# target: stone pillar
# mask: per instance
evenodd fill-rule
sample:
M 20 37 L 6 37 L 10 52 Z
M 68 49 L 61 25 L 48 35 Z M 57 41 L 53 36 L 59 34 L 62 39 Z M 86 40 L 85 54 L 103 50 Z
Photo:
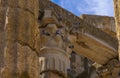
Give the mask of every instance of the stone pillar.
M 39 3 L 38 0 L 0 0 L 0 20 L 0 32 L 4 31 L 3 32 L 3 33 L 0 33 L 0 38 L 2 47 L 1 46 L 0 45 L 0 49 L 2 53 L 4 51 L 5 64 L 3 69 L 2 70 L 2 78 L 37 78 L 39 77 L 38 62 L 38 57 L 37 53 L 39 49 L 38 48 L 39 36 L 39 32 L 37 23 L 39 6 L 38 3 Z M 4 45 L 5 46 L 5 50 L 4 47 Z M 2 37 L 1 34 L 3 35 Z M 1 57 L 0 59 L 1 61 Z M 1 17 L 2 16 L 4 17 Z M 2 18 L 4 19 L 1 19 Z
M 64 47 L 62 29 L 58 28 L 56 24 L 48 24 L 46 27 L 40 28 L 41 34 L 41 49 L 39 54 L 39 58 L 40 68 L 41 69 L 40 72 L 41 72 L 40 77 L 44 78 L 48 76 L 51 78 L 61 78 L 62 76 L 65 77 L 67 76 L 67 67 L 69 67 L 69 58 L 66 51 L 65 51 Z
M 66 51 L 67 46 L 65 46 L 66 42 L 65 41 L 65 37 L 68 37 L 65 34 L 64 29 L 65 28 L 58 25 L 58 21 L 54 15 L 53 16 L 52 10 L 48 9 L 49 10 L 44 10 L 44 17 L 39 21 L 43 23 L 41 24 L 40 25 L 40 29 L 41 35 L 40 33 L 41 40 L 40 38 L 41 42 L 41 46 L 39 56 L 39 61 L 41 70 L 39 71 L 41 72 L 40 75 L 42 78 L 48 77 L 47 76 L 51 78 L 62 78 L 67 77 L 67 67 L 69 67 L 70 63 L 69 64 L 69 59 L 68 55 Z
M 114 4 L 115 16 L 116 26 L 117 36 L 119 44 L 118 48 L 119 58 L 120 61 L 120 0 L 114 0 Z
M 0 78 L 2 78 L 1 75 L 2 69 L 4 65 L 4 56 L 5 46 L 6 42 L 5 44 L 5 36 L 6 38 L 5 34 L 6 36 L 5 27 L 6 11 L 8 11 L 6 9 L 7 5 L 6 7 L 7 1 L 5 0 L 0 0 Z
M 40 77 L 45 78 L 47 77 L 52 78 L 56 78 L 67 77 L 67 69 L 69 66 L 69 60 L 67 54 L 65 54 L 65 52 L 56 48 L 45 48 L 41 50 L 39 59 L 40 69 Z

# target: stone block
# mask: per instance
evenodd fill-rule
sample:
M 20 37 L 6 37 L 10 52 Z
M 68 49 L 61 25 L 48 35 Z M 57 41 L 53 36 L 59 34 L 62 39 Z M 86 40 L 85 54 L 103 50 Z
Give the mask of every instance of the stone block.
M 25 78 L 23 77 L 27 78 L 25 77 L 32 78 L 38 78 L 39 76 L 39 59 L 36 53 L 35 54 L 35 50 L 34 52 L 30 47 L 21 45 L 22 44 L 17 43 L 18 51 L 18 58 L 17 63 L 18 61 L 17 66 L 18 70 L 18 74 L 20 78 Z

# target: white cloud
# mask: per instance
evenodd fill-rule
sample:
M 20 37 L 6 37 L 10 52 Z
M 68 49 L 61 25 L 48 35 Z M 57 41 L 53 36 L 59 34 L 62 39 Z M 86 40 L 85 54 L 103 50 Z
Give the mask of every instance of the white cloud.
M 95 14 L 100 15 L 108 15 L 112 16 L 113 14 L 113 4 L 112 0 L 85 0 L 88 5 L 90 8 L 89 9 L 93 11 Z

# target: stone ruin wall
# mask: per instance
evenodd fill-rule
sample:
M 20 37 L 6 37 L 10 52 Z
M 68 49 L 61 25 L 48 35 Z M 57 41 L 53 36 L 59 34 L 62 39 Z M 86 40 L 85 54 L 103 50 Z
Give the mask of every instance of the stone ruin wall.
M 59 9 L 59 7 L 54 4 L 41 1 L 40 2 L 43 2 L 44 5 L 38 5 L 39 2 L 37 0 L 26 0 L 26 2 L 23 1 L 25 0 L 0 0 L 0 53 L 1 51 L 0 60 L 0 78 L 17 78 L 15 77 L 24 78 L 38 78 L 39 76 L 39 72 L 38 55 L 40 43 L 38 25 L 37 20 L 38 22 L 38 10 L 39 10 L 38 6 L 39 6 L 41 10 L 40 11 L 42 10 L 42 7 L 53 8 L 50 6 L 46 6 L 49 4 L 55 7 L 54 13 L 59 14 L 59 12 L 61 16 L 62 13 L 63 26 L 65 22 L 65 24 L 71 28 L 73 26 L 79 27 L 80 26 L 82 28 L 84 26 L 85 31 L 94 35 L 94 32 L 92 32 L 92 27 L 89 29 L 87 29 L 89 24 L 86 25 L 83 21 L 79 19 L 80 18 L 73 15 L 74 14 L 69 13 L 63 9 Z M 116 18 L 118 30 L 116 31 L 119 33 L 119 11 L 119 6 L 118 6 L 120 2 L 118 1 L 119 2 L 115 2 L 115 9 L 118 9 L 114 12 L 116 13 Z M 110 42 L 108 43 L 114 46 L 115 41 L 114 43 Z M 102 31 L 98 30 L 99 33 L 102 33 L 100 32 Z M 106 35 L 104 32 L 102 35 Z M 70 23 L 70 22 L 73 24 L 72 26 Z M 59 15 L 56 15 L 57 18 Z M 68 20 L 66 23 L 65 20 Z M 113 38 L 109 39 L 112 40 L 113 40 Z M 74 20 L 69 20 L 72 19 Z M 97 32 L 97 27 L 96 30 Z M 97 35 L 96 36 L 99 38 Z M 2 72 L 2 76 L 1 74 Z M 31 6 L 32 5 L 34 6 Z M 119 38 L 119 35 L 118 36 Z
M 38 22 L 37 24 L 38 16 L 38 8 L 39 10 L 38 3 L 40 3 L 36 0 L 0 0 L 0 78 L 15 78 L 19 77 L 20 78 L 39 78 L 39 69 L 38 56 L 40 41 L 39 37 Z

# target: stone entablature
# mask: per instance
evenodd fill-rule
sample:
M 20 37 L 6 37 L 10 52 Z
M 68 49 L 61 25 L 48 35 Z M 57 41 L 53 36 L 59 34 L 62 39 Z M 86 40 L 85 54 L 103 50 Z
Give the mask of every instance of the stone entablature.
M 114 17 L 104 16 L 94 15 L 90 15 L 84 14 L 80 16 L 81 19 L 91 25 L 102 30 L 108 34 L 116 38 L 117 37 L 116 34 L 116 28 L 115 21 Z
M 53 17 L 54 15 L 56 18 L 59 22 L 58 21 L 59 25 L 59 26 L 63 26 L 67 29 L 69 33 L 74 32 L 78 34 L 80 33 L 84 34 L 86 33 L 91 35 L 98 39 L 104 43 L 105 43 L 109 45 L 115 49 L 116 51 L 117 49 L 118 43 L 117 39 L 109 35 L 101 30 L 99 30 L 99 29 L 95 27 L 90 24 L 89 24 L 78 17 L 69 12 L 55 4 L 50 1 L 46 0 L 45 1 L 44 3 L 44 1 L 40 1 L 40 15 L 43 15 L 45 9 L 46 10 L 52 10 Z

